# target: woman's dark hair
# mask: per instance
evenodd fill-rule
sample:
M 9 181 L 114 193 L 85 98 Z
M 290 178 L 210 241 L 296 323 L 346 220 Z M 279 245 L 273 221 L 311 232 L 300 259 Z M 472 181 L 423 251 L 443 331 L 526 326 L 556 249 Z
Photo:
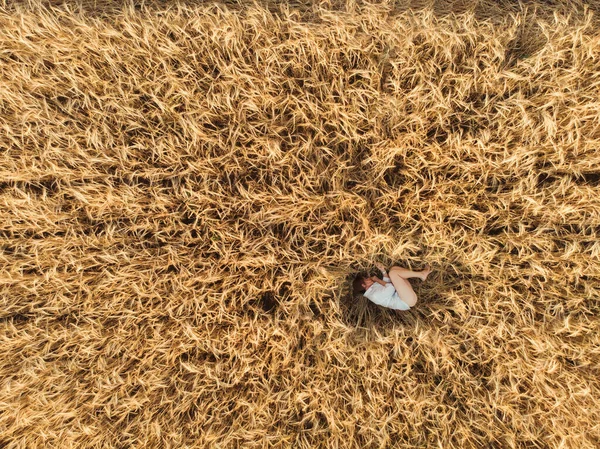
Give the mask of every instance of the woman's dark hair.
M 365 290 L 363 286 L 362 287 L 362 283 L 365 278 L 365 277 L 364 273 L 359 273 L 355 278 L 353 281 L 353 290 L 354 294 L 361 294 L 365 292 Z

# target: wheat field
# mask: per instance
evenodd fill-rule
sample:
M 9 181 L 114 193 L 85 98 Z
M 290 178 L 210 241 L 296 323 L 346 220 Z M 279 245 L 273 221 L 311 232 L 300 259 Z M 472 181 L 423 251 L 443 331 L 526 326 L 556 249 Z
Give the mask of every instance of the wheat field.
M 596 448 L 600 446 L 600 27 L 599 2 L 368 1 L 157 2 L 0 0 L 0 448 Z M 352 294 L 353 276 L 379 262 L 419 269 L 430 263 L 434 271 L 426 282 L 413 282 L 420 301 L 409 311 L 398 314 Z

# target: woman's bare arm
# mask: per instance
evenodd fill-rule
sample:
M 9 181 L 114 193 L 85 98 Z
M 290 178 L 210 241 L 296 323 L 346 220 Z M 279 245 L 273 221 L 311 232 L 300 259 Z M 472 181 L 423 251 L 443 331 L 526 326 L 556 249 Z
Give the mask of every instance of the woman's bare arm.
M 375 282 L 379 283 L 379 284 L 384 286 L 387 285 L 386 282 L 380 279 L 376 276 L 372 276 L 371 279 L 372 280 Z
M 375 263 L 376 267 L 382 272 L 383 277 L 388 277 L 388 274 L 384 265 L 380 263 Z

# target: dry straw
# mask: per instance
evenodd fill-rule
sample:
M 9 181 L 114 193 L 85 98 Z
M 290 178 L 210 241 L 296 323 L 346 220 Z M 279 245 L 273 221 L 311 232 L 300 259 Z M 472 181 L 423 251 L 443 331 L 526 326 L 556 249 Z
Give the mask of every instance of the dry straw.
M 211 447 L 278 448 L 597 448 L 600 444 L 599 315 L 600 243 L 600 38 L 596 3 L 545 3 L 401 2 L 193 3 L 153 3 L 141 8 L 114 2 L 3 2 L 0 6 L 0 446 L 7 448 L 206 448 Z M 414 310 L 398 315 L 350 294 L 352 275 L 378 261 L 418 268 L 428 261 L 436 270 L 425 284 L 415 283 L 420 302 Z

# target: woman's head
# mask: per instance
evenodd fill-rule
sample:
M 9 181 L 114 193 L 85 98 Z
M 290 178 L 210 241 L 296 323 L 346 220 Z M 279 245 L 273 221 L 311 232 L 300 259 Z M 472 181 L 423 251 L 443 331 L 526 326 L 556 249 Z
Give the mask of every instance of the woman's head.
M 355 294 L 361 293 L 361 294 L 365 292 L 374 282 L 371 278 L 362 274 L 360 274 L 354 279 L 353 284 L 353 289 Z

